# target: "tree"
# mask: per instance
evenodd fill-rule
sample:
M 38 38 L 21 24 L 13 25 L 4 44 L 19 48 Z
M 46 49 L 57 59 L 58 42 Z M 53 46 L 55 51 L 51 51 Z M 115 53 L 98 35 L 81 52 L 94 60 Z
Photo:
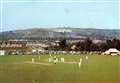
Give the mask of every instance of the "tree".
M 87 51 L 91 51 L 92 39 L 91 41 L 88 37 L 85 41 L 85 45 L 84 50 Z
M 106 40 L 107 48 L 113 48 L 112 41 L 110 40 Z
M 120 50 L 120 40 L 115 38 L 112 40 L 112 47 L 117 49 Z
M 92 43 L 91 46 L 90 50 L 93 51 L 100 51 L 99 46 L 96 44 Z
M 65 39 L 62 39 L 61 41 L 60 39 L 59 46 L 62 50 L 65 50 L 66 46 L 67 48 L 67 43 Z
M 76 46 L 75 51 L 86 51 L 85 48 L 85 42 L 82 42 L 80 41 L 76 43 Z
M 99 47 L 100 51 L 104 52 L 105 51 L 109 49 L 107 43 L 101 43 Z
M 84 51 L 97 51 L 99 49 L 96 49 L 98 46 L 94 44 L 93 45 L 92 39 L 91 41 L 88 37 L 84 42 L 79 42 L 76 44 L 76 48 L 78 48 L 75 50 Z

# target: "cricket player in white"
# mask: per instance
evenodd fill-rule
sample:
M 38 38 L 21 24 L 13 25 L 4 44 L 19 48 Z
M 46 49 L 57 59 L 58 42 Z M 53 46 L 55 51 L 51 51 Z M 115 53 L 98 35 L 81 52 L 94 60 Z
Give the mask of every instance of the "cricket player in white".
M 78 62 L 78 66 L 80 69 L 82 62 L 82 58 L 80 58 L 80 62 Z
M 86 60 L 88 60 L 88 56 L 86 56 Z
M 33 59 L 32 57 L 32 63 L 36 62 L 35 61 L 34 57 Z

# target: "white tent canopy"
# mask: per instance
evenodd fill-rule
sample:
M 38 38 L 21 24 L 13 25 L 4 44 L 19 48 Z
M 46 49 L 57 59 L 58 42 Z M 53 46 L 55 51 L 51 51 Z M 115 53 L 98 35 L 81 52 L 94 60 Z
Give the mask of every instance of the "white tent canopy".
M 104 54 L 111 55 L 120 55 L 120 51 L 115 48 L 110 48 L 110 49 L 104 52 Z

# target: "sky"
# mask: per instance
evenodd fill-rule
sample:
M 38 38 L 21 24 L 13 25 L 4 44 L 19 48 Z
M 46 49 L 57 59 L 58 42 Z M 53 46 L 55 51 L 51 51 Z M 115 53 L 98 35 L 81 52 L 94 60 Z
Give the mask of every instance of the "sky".
M 119 23 L 119 18 L 120 20 L 119 13 L 120 12 L 119 10 L 120 8 L 118 0 L 1 0 L 0 13 L 0 19 L 1 31 L 5 31 L 22 29 L 33 28 L 37 28 L 42 27 L 40 28 L 62 27 L 66 27 L 83 28 L 88 28 L 107 29 L 118 29 L 120 28 Z

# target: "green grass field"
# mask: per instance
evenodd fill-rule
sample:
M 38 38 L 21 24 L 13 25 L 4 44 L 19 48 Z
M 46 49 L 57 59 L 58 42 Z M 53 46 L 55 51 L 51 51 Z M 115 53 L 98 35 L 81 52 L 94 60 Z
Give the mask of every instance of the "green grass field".
M 56 64 L 48 62 L 49 55 L 42 55 L 39 61 L 38 55 L 31 56 L 27 55 L 29 56 L 21 55 L 23 56 L 0 56 L 0 83 L 120 83 L 120 56 L 111 56 L 93 55 L 89 55 L 89 59 L 87 60 L 85 59 L 85 55 L 55 55 L 58 57 L 63 57 L 65 58 L 65 62 L 78 62 L 81 57 L 83 59 L 82 64 L 82 65 L 79 69 L 78 64 L 59 63 Z M 44 64 L 39 64 L 27 63 L 25 62 L 30 62 L 32 58 L 35 58 L 35 63 L 42 63 Z

